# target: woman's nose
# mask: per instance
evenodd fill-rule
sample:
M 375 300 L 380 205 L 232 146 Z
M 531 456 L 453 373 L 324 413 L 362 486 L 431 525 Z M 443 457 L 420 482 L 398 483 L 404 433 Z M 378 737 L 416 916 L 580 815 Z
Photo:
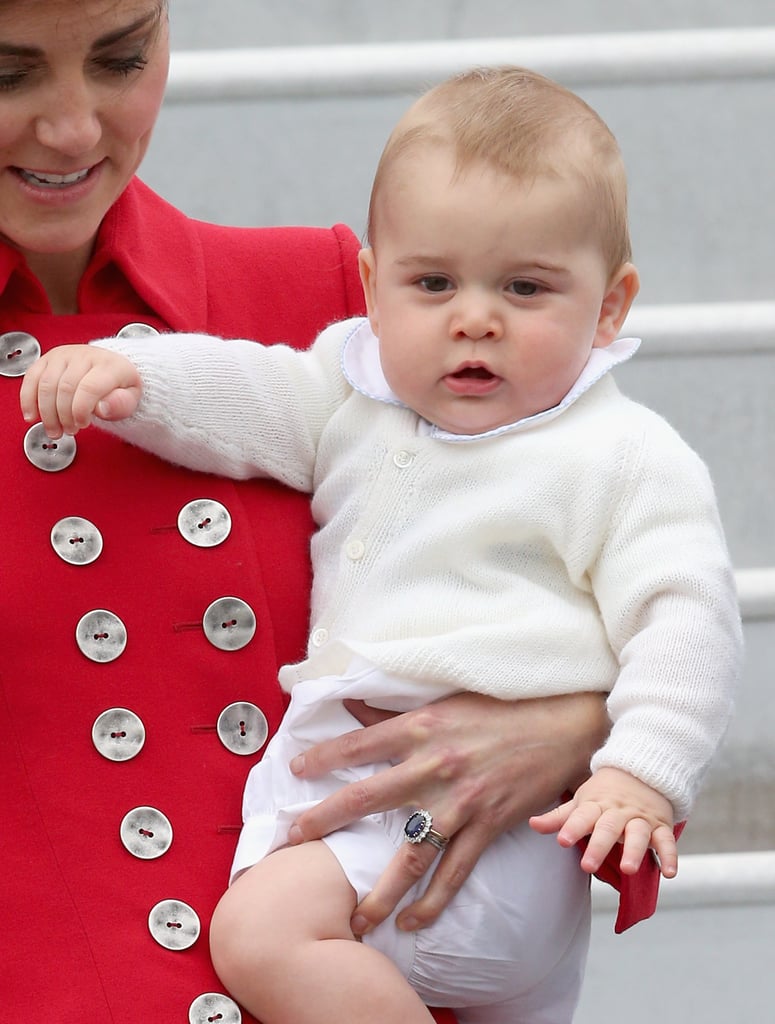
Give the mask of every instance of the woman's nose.
M 48 101 L 36 120 L 35 131 L 38 141 L 47 148 L 71 157 L 81 156 L 93 150 L 101 138 L 102 128 L 96 101 L 86 82 L 75 82 L 51 90 Z

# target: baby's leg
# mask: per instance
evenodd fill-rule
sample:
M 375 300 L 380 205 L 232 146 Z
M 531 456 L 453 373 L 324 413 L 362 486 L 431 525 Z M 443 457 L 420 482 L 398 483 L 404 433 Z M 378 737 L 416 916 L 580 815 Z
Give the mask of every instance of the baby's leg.
M 241 875 L 223 896 L 214 913 L 210 933 L 211 952 L 215 969 L 226 988 L 244 1008 L 265 1024 L 292 1021 L 296 1024 L 354 1024 L 373 1019 L 381 1024 L 428 1024 L 433 1018 L 412 988 L 390 960 L 375 949 L 355 941 L 348 923 L 355 905 L 355 895 L 337 859 L 322 840 L 276 851 Z

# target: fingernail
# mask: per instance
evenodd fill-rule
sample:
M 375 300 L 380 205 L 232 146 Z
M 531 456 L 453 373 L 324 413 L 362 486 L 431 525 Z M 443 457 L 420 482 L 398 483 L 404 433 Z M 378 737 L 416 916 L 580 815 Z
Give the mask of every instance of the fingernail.
M 405 931 L 411 931 L 416 930 L 419 926 L 419 922 L 414 916 L 401 917 L 396 923 L 399 929 Z
M 97 416 L 101 418 L 105 418 L 109 413 L 109 408 L 108 403 L 104 401 L 97 402 L 97 405 L 95 411 Z
M 369 922 L 362 915 L 356 914 L 351 919 L 351 929 L 354 935 L 365 935 L 369 930 Z
M 303 835 L 301 829 L 295 824 L 290 827 L 288 834 L 288 841 L 290 845 L 300 845 L 303 841 Z

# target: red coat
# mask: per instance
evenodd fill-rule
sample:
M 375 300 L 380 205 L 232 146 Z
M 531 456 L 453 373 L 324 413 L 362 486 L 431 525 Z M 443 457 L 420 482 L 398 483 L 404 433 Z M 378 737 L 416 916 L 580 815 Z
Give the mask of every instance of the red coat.
M 0 557 L 0 736 L 2 927 L 0 934 L 0 1002 L 6 1017 L 44 1024 L 136 1024 L 137 1020 L 185 1021 L 191 1001 L 205 991 L 222 991 L 209 963 L 206 934 L 211 912 L 224 886 L 240 822 L 241 788 L 251 760 L 228 751 L 215 731 L 220 711 L 235 701 L 255 701 L 274 730 L 286 703 L 276 681 L 277 666 L 302 655 L 307 621 L 309 513 L 307 499 L 269 482 L 232 482 L 179 470 L 97 431 L 79 434 L 74 463 L 60 472 L 44 472 L 25 457 L 18 377 L 0 376 L 1 471 L 7 511 Z M 134 320 L 165 330 L 190 330 L 306 345 L 327 322 L 363 311 L 356 266 L 357 241 L 348 229 L 234 229 L 192 222 L 135 180 L 105 220 L 93 261 L 80 286 L 80 314 L 52 317 L 46 297 L 14 251 L 0 243 L 0 332 L 27 331 L 45 348 L 110 335 Z M 220 651 L 206 639 L 201 620 L 210 603 L 223 596 L 241 597 L 256 614 L 256 637 L 240 650 Z M 97 751 L 91 730 L 99 715 L 117 707 L 137 714 L 145 729 L 145 745 L 132 760 L 110 761 Z M 119 829 L 126 813 L 139 806 L 154 806 L 169 818 L 173 839 L 166 854 L 139 860 L 124 848 Z M 195 498 L 215 498 L 231 513 L 232 531 L 224 544 L 203 548 L 186 543 L 176 525 L 180 508 Z M 148 915 L 159 900 L 181 900 L 198 912 L 203 934 L 185 951 L 171 951 L 153 940 Z M 126 648 L 114 661 L 94 661 L 79 650 L 75 631 L 83 616 L 103 608 L 118 616 L 126 629 Z M 105 547 L 96 561 L 76 566 L 58 556 L 50 538 L 54 524 L 71 515 L 86 518 L 100 530 Z

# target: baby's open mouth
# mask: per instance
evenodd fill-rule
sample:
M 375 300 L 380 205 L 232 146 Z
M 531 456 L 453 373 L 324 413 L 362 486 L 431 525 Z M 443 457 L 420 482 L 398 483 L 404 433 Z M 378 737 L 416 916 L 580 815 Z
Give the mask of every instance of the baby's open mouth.
M 481 366 L 465 367 L 453 373 L 452 376 L 459 379 L 472 379 L 487 380 L 493 378 L 495 375 L 485 367 Z

